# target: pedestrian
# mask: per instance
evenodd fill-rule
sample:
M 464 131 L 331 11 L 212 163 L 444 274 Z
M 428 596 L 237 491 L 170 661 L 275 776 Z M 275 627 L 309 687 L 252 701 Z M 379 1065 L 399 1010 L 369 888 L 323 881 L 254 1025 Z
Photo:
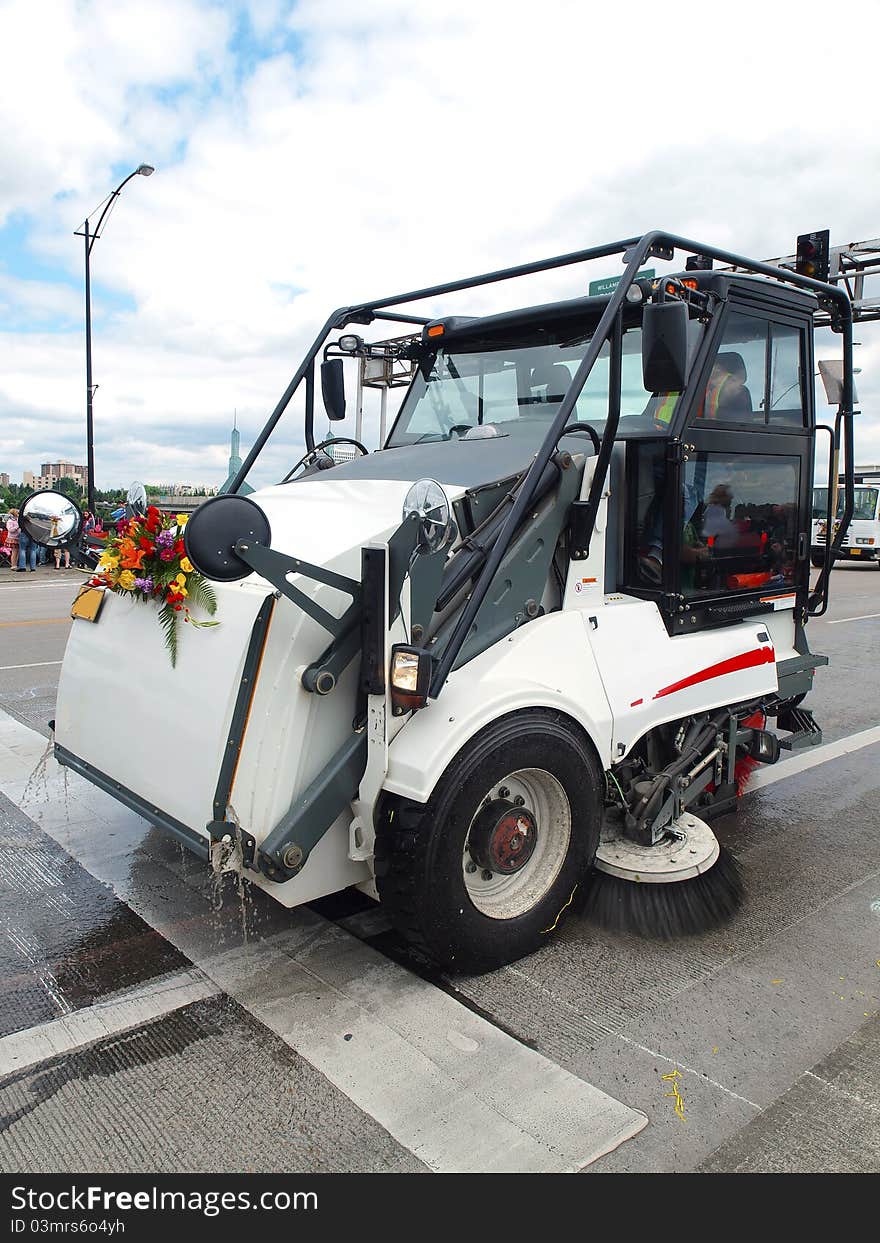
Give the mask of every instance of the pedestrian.
M 20 531 L 18 520 L 19 514 L 19 510 L 15 508 L 11 508 L 6 521 L 7 539 L 7 547 L 9 548 L 10 568 L 15 572 L 17 568 Z
M 19 547 L 17 568 L 19 572 L 25 572 L 28 568 L 32 573 L 36 570 L 37 543 L 29 534 L 26 529 L 22 528 L 19 535 Z
M 88 535 L 95 530 L 96 521 L 90 510 L 86 509 L 83 514 L 83 525 L 82 529 L 84 535 Z
M 56 571 L 61 568 L 61 559 L 63 553 L 64 561 L 64 568 L 70 568 L 70 554 L 68 545 L 56 546 L 53 548 Z

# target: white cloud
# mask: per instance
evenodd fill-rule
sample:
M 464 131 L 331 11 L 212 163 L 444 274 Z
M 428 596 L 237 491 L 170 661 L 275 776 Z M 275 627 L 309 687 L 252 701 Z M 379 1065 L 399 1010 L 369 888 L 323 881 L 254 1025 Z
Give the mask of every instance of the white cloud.
M 257 2 L 244 6 L 165 0 L 111 5 L 60 0 L 49 6 L 12 1 L 0 7 L 0 69 L 5 85 L 0 110 L 0 211 L 31 210 L 34 251 L 80 278 L 82 255 L 72 230 L 126 168 L 149 159 L 158 173 L 129 185 L 92 257 L 97 306 L 103 284 L 133 301 L 135 311 L 107 312 L 94 339 L 98 482 L 124 482 L 136 470 L 150 477 L 177 461 L 209 483 L 225 473 L 224 429 L 237 407 L 245 445 L 282 392 L 304 348 L 332 307 L 662 227 L 762 257 L 791 251 L 797 232 L 829 225 L 835 242 L 877 235 L 878 167 L 871 75 L 852 75 L 845 109 L 808 105 L 813 64 L 798 61 L 797 28 L 828 20 L 826 6 L 740 3 L 732 43 L 730 16 L 703 4 L 629 5 L 624 13 L 566 0 L 547 0 L 540 6 L 449 0 L 439 9 L 402 0 Z M 65 334 L 3 334 L 0 411 L 25 423 L 23 450 L 6 458 L 16 470 L 54 451 L 55 428 L 81 429 L 84 387 L 81 327 Z M 488 309 L 578 291 L 589 277 L 570 271 L 448 300 L 445 308 Z M 230 39 L 243 10 L 269 53 L 238 76 Z M 874 325 L 861 328 L 859 392 L 869 412 L 877 394 Z M 876 4 L 850 2 L 836 6 L 836 29 L 866 33 L 876 23 Z M 51 292 L 2 285 L 0 301 L 30 298 L 32 314 L 50 309 Z M 209 429 L 216 452 L 190 462 L 187 447 Z M 880 457 L 880 436 L 869 413 L 859 446 Z M 138 445 L 104 432 L 137 418 Z M 59 295 L 58 314 L 73 316 L 68 289 Z

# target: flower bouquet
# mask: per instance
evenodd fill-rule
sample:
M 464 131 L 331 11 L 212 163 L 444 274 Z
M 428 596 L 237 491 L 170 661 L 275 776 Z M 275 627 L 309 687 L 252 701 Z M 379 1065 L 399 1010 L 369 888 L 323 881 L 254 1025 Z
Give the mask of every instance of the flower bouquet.
M 201 629 L 217 625 L 216 621 L 198 620 L 192 615 L 191 607 L 198 607 L 213 617 L 217 608 L 216 596 L 209 582 L 196 570 L 186 556 L 182 534 L 188 515 L 165 513 L 150 505 L 144 518 L 138 517 L 119 521 L 115 535 L 109 535 L 90 585 L 107 587 L 115 593 L 158 604 L 158 614 L 173 667 L 176 666 L 179 620 Z

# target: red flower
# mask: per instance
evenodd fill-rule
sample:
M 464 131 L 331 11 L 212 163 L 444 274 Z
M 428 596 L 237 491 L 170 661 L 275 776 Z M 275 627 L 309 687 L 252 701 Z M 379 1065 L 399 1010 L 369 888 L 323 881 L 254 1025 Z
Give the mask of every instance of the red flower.
M 152 541 L 142 535 L 138 542 L 141 549 L 152 555 L 155 551 L 155 545 Z
M 174 553 L 178 556 L 184 555 L 185 549 L 184 541 L 182 539 L 178 539 L 174 545 Z
M 163 549 L 159 555 L 161 560 L 168 562 L 174 560 L 175 554 L 173 549 Z

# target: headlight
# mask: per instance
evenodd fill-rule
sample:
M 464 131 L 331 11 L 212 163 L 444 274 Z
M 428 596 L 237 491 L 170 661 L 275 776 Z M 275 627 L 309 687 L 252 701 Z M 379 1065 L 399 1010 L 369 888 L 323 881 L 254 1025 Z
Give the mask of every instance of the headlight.
M 855 541 L 857 545 L 874 545 L 875 541 L 873 537 L 857 537 Z
M 428 651 L 407 645 L 395 645 L 392 649 L 390 677 L 392 705 L 395 715 L 400 715 L 407 711 L 414 711 L 425 706 L 430 686 L 432 667 L 432 657 Z

